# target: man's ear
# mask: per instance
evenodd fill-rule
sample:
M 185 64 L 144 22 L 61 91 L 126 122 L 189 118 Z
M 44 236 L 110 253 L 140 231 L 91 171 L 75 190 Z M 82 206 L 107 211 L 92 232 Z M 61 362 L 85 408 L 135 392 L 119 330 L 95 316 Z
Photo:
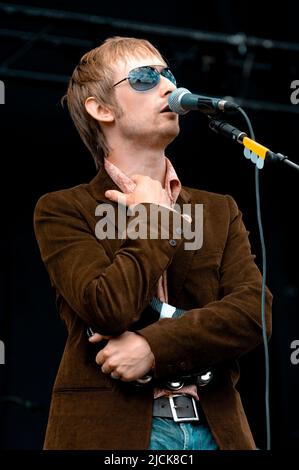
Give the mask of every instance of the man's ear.
M 96 120 L 100 122 L 104 122 L 109 123 L 114 121 L 114 115 L 110 109 L 100 104 L 95 97 L 88 97 L 85 102 L 85 107 L 87 112 Z

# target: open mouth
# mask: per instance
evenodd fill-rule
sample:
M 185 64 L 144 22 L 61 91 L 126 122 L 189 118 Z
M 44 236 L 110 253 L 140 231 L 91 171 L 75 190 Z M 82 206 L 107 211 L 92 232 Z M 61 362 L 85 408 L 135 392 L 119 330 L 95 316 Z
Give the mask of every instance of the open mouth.
M 161 112 L 162 113 L 168 112 L 172 112 L 168 105 L 162 109 Z

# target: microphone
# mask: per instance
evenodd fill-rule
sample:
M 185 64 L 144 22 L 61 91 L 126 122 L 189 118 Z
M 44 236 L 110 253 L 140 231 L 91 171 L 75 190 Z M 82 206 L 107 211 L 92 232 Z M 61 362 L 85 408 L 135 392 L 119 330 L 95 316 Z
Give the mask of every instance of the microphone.
M 168 100 L 169 108 L 174 112 L 181 115 L 185 114 L 191 110 L 197 110 L 203 113 L 208 114 L 216 114 L 220 111 L 224 112 L 229 111 L 236 111 L 240 106 L 230 101 L 225 100 L 221 98 L 215 98 L 207 96 L 198 95 L 191 93 L 188 89 L 180 87 L 174 90 L 170 95 Z

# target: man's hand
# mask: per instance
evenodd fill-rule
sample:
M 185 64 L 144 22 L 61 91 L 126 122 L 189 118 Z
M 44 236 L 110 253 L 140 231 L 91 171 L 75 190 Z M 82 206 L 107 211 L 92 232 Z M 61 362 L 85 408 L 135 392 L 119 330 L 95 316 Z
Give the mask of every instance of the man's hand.
M 126 194 L 116 190 L 109 190 L 105 192 L 105 196 L 110 200 L 128 206 L 141 203 L 153 203 L 169 207 L 171 206 L 170 199 L 166 191 L 162 186 L 160 182 L 151 178 L 147 176 L 141 175 L 134 175 L 130 178 L 136 183 L 136 185 L 132 193 Z
M 103 336 L 97 333 L 88 339 L 90 342 L 95 343 L 104 339 L 109 339 L 108 344 L 96 355 L 96 361 L 101 367 L 102 372 L 106 374 L 111 374 L 113 378 L 118 378 L 123 381 L 128 382 L 136 380 L 142 377 L 150 371 L 154 364 L 154 356 L 147 341 L 141 336 L 133 332 L 128 331 L 116 337 Z

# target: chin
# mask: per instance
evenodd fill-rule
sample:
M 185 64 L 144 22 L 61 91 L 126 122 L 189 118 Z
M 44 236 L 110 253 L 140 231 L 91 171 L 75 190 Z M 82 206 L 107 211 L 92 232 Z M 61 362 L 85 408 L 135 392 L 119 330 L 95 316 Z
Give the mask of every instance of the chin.
M 167 129 L 165 129 L 165 139 L 166 137 L 169 141 L 169 143 L 173 141 L 178 135 L 180 131 L 180 129 L 178 125 L 176 126 L 172 126 L 171 128 Z

